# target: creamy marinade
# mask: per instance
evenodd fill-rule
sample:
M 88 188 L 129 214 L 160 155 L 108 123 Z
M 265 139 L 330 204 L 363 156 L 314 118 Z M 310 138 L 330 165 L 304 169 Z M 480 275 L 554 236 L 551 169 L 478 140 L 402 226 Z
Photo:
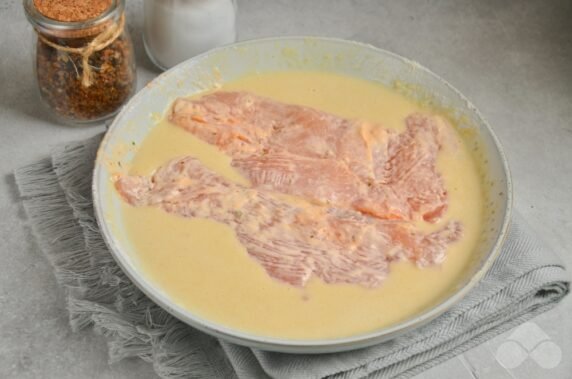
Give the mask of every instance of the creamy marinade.
M 122 210 L 126 228 L 140 264 L 149 277 L 178 303 L 200 316 L 233 328 L 261 335 L 286 338 L 305 339 L 342 337 L 373 330 L 402 320 L 422 311 L 441 299 L 456 282 L 467 264 L 480 232 L 482 201 L 480 182 L 473 159 L 459 136 L 453 133 L 438 155 L 437 166 L 448 192 L 448 209 L 438 223 L 417 222 L 418 228 L 428 233 L 437 230 L 454 219 L 463 224 L 463 237 L 448 247 L 447 258 L 442 265 L 421 269 L 409 262 L 391 263 L 389 276 L 378 287 L 370 288 L 353 284 L 327 284 L 313 276 L 304 287 L 296 287 L 273 279 L 245 250 L 230 227 L 207 219 L 185 218 L 165 212 L 157 207 L 134 207 L 124 204 Z M 427 113 L 431 111 L 380 85 L 336 74 L 294 71 L 252 75 L 224 85 L 220 90 L 231 91 L 245 91 L 286 103 L 308 106 L 345 118 L 367 120 L 387 128 L 403 131 L 406 117 L 416 112 Z M 133 175 L 148 175 L 171 159 L 190 155 L 198 159 L 209 169 L 235 183 L 247 185 L 248 181 L 230 165 L 231 159 L 217 148 L 202 141 L 188 132 L 163 120 L 150 133 L 137 151 L 129 173 Z

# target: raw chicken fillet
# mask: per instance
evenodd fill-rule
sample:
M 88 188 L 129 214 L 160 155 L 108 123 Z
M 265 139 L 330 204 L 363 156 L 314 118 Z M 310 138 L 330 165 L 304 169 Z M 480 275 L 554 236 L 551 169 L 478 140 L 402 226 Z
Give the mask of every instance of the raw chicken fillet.
M 172 161 L 158 169 L 152 177 L 126 176 L 116 181 L 116 187 L 125 200 L 135 206 L 159 206 L 167 212 L 190 218 L 204 218 L 223 223 L 234 229 L 239 240 L 244 246 L 250 256 L 260 263 L 271 277 L 295 286 L 304 286 L 311 276 L 315 275 L 327 283 L 353 283 L 368 287 L 377 287 L 387 275 L 389 263 L 394 260 L 406 258 L 424 267 L 444 261 L 446 246 L 460 236 L 461 226 L 457 223 L 451 223 L 441 230 L 427 235 L 418 232 L 408 223 L 389 222 L 366 216 L 352 210 L 344 210 L 309 204 L 302 206 L 294 206 L 265 192 L 235 184 L 208 170 L 197 159 L 186 157 Z
M 285 104 L 242 92 L 216 92 L 197 99 L 178 99 L 174 104 L 169 118 L 175 124 L 187 130 L 202 140 L 217 146 L 233 158 L 233 163 L 256 187 L 299 196 L 321 203 L 343 208 L 351 208 L 381 219 L 437 221 L 447 209 L 447 194 L 441 177 L 435 167 L 437 154 L 441 146 L 441 130 L 429 116 L 413 115 L 406 119 L 406 131 L 400 134 L 366 122 L 345 119 L 307 107 Z

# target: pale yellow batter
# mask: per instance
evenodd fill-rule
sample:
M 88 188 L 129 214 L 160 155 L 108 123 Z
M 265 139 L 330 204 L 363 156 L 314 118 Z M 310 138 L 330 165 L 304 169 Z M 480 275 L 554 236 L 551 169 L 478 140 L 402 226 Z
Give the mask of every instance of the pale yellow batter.
M 420 269 L 408 263 L 392 264 L 390 276 L 379 288 L 371 289 L 345 284 L 326 284 L 315 278 L 302 290 L 271 279 L 257 262 L 250 258 L 229 227 L 209 220 L 187 219 L 167 213 L 158 208 L 137 208 L 123 205 L 123 216 L 128 234 L 137 252 L 137 258 L 143 270 L 176 302 L 200 316 L 229 327 L 260 335 L 296 339 L 310 339 L 343 337 L 371 331 L 409 318 L 442 299 L 456 283 L 467 264 L 480 232 L 483 202 L 480 182 L 473 159 L 459 136 L 455 132 L 441 153 L 437 165 L 444 178 L 450 201 L 447 216 L 438 225 L 422 225 L 427 230 L 437 229 L 450 219 L 460 220 L 464 226 L 464 238 L 449 247 L 447 260 L 439 267 Z M 390 128 L 403 129 L 403 118 L 416 111 L 431 112 L 398 94 L 376 84 L 352 78 L 326 73 L 292 71 L 249 76 L 223 86 L 222 90 L 244 90 L 285 102 L 309 106 L 344 117 L 369 120 Z M 230 165 L 230 159 L 213 147 L 201 141 L 182 129 L 162 120 L 140 146 L 129 173 L 147 175 L 171 158 L 189 155 L 197 157 L 208 167 L 232 180 L 247 183 Z

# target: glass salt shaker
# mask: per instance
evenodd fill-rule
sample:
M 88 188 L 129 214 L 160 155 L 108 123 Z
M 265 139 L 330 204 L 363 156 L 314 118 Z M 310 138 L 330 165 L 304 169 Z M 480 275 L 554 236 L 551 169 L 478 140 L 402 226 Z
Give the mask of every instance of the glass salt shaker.
M 44 2 L 37 0 L 24 0 L 24 6 L 27 18 L 33 26 L 37 37 L 37 42 L 34 46 L 35 71 L 40 97 L 59 120 L 65 123 L 78 124 L 98 123 L 115 115 L 133 94 L 136 87 L 136 68 L 132 43 L 125 24 L 124 0 L 93 0 L 76 1 L 76 7 L 57 7 L 56 2 Z
M 144 43 L 148 55 L 155 65 L 164 70 L 172 67 L 192 57 L 215 47 L 236 42 L 236 17 L 237 7 L 236 0 L 144 0 L 145 21 L 144 34 Z

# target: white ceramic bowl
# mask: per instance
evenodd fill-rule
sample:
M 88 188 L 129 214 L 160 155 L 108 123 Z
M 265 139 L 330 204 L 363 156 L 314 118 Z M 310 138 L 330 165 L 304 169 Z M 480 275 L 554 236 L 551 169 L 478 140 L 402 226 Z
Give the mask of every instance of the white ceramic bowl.
M 162 74 L 137 94 L 115 119 L 101 145 L 94 172 L 93 195 L 95 210 L 101 231 L 115 260 L 138 287 L 154 301 L 180 320 L 205 332 L 235 343 L 268 350 L 298 353 L 317 353 L 350 350 L 375 344 L 416 328 L 444 312 L 467 293 L 482 277 L 491 266 L 498 255 L 507 231 L 511 207 L 511 185 L 507 163 L 498 141 L 491 128 L 467 99 L 445 81 L 416 63 L 389 52 L 359 43 L 333 39 L 306 37 L 286 37 L 248 41 L 216 49 L 187 61 Z M 120 199 L 112 188 L 107 160 L 114 157 L 118 150 L 129 141 L 139 145 L 156 121 L 150 115 L 163 115 L 176 97 L 191 95 L 209 88 L 213 84 L 236 79 L 248 73 L 295 69 L 328 71 L 360 78 L 394 87 L 408 96 L 430 102 L 444 109 L 463 128 L 472 128 L 476 133 L 464 133 L 470 136 L 467 142 L 478 151 L 475 155 L 483 168 L 482 177 L 487 196 L 483 233 L 467 273 L 440 304 L 397 324 L 368 333 L 345 338 L 321 340 L 290 340 L 264 337 L 241 332 L 200 317 L 175 304 L 170 297 L 145 276 L 136 261 L 136 254 L 125 233 L 119 209 Z M 121 158 L 126 165 L 133 156 L 133 152 L 127 152 Z

